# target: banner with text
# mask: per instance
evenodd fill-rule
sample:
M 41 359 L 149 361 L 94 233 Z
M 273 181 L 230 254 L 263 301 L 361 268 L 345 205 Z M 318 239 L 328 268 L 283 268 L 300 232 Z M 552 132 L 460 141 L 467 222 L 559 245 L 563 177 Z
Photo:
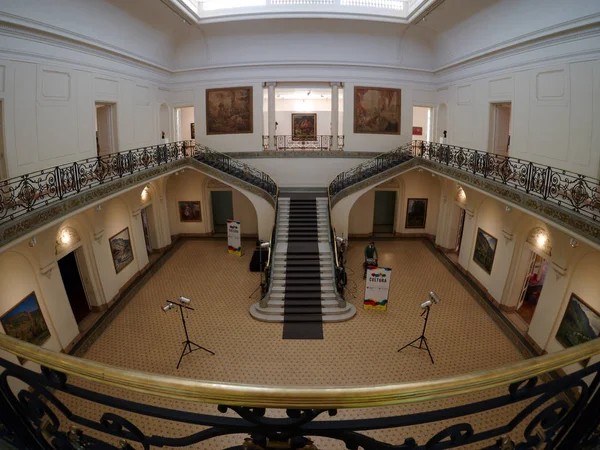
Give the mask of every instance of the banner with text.
M 241 250 L 241 226 L 239 221 L 227 220 L 228 247 L 228 252 L 235 255 L 240 256 L 242 255 Z
M 391 268 L 375 267 L 369 267 L 367 271 L 366 283 L 363 308 L 365 309 L 382 310 L 387 310 L 391 273 Z

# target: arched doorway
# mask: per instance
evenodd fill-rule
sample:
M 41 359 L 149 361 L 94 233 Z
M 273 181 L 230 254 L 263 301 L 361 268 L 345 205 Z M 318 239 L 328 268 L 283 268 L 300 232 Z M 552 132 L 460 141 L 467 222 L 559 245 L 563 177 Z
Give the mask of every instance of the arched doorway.
M 529 325 L 532 319 L 543 287 L 550 263 L 551 249 L 551 242 L 547 231 L 540 227 L 536 227 L 530 231 L 523 248 L 517 269 L 517 280 L 521 280 L 520 288 L 515 309 L 516 313 Z

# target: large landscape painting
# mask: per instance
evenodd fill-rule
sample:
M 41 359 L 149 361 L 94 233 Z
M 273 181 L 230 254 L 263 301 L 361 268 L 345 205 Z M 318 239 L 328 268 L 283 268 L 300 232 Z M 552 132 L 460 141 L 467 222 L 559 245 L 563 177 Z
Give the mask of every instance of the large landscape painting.
M 125 267 L 134 260 L 130 236 L 128 227 L 124 229 L 109 239 L 109 242 L 116 273 L 118 273 Z
M 0 320 L 7 335 L 11 336 L 36 345 L 40 346 L 50 338 L 50 333 L 42 313 L 34 291 L 14 307 L 2 316 Z M 24 362 L 23 358 L 19 358 L 20 362 Z
M 488 273 L 491 273 L 494 258 L 497 244 L 497 239 L 481 229 L 482 228 L 478 228 L 474 254 L 473 256 L 473 260 Z
M 206 126 L 208 135 L 223 134 L 230 134 L 253 133 L 253 118 L 252 87 L 238 87 L 232 88 L 206 89 Z
M 585 303 L 575 294 L 571 294 L 570 300 L 555 338 L 565 347 L 570 347 L 587 342 L 598 337 L 600 333 L 600 315 Z M 581 362 L 586 367 L 589 360 L 586 360 Z
M 354 88 L 354 133 L 379 134 L 400 134 L 401 110 L 401 89 L 365 87 L 357 87 Z

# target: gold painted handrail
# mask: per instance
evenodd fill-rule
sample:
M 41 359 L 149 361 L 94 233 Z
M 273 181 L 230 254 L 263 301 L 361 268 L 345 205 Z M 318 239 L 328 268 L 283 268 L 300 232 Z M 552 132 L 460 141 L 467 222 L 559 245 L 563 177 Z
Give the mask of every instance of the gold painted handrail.
M 39 347 L 0 333 L 0 348 L 23 358 L 69 375 L 83 378 L 101 384 L 161 397 L 205 403 L 235 406 L 249 406 L 271 408 L 325 409 L 342 408 L 374 407 L 434 400 L 481 391 L 528 379 L 572 364 L 600 353 L 600 338 L 562 351 L 518 362 L 510 365 L 447 378 L 394 384 L 348 387 L 295 387 L 248 385 L 198 380 L 159 375 L 121 368 L 60 353 Z

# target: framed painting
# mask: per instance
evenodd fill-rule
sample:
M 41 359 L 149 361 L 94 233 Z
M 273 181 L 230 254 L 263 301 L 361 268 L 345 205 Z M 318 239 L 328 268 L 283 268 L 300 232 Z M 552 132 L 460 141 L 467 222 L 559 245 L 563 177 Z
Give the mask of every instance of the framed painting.
M 201 206 L 200 201 L 179 201 L 179 212 L 180 222 L 202 222 L 201 210 Z
M 405 228 L 425 228 L 426 223 L 427 207 L 428 199 L 424 198 L 408 198 L 407 209 Z
M 588 305 L 580 298 L 576 294 L 572 293 L 566 310 L 555 338 L 565 347 L 569 347 L 584 343 L 596 338 L 600 335 L 600 314 Z M 587 366 L 589 359 L 581 361 L 583 367 Z
M 488 273 L 491 274 L 491 272 L 498 240 L 480 228 L 478 228 L 473 259 L 478 265 Z
M 50 337 L 50 333 L 39 305 L 35 292 L 32 292 L 2 316 L 0 321 L 5 332 L 8 335 L 39 346 L 45 343 Z M 22 365 L 25 361 L 25 358 L 17 357 Z
M 109 243 L 115 268 L 117 274 L 133 261 L 134 258 L 129 230 L 128 227 L 116 234 L 109 239 Z
M 412 135 L 422 136 L 423 134 L 423 127 L 417 127 L 413 126 L 412 129 Z
M 206 89 L 206 123 L 207 135 L 234 134 L 253 133 L 253 110 L 252 87 L 245 87 Z
M 195 139 L 195 123 L 191 123 L 190 126 L 190 135 L 191 139 Z
M 316 113 L 302 114 L 292 113 L 292 141 L 316 141 L 317 139 L 316 131 L 317 115 Z
M 371 134 L 400 134 L 401 116 L 401 89 L 366 87 L 362 87 L 356 86 L 354 89 L 354 133 Z

